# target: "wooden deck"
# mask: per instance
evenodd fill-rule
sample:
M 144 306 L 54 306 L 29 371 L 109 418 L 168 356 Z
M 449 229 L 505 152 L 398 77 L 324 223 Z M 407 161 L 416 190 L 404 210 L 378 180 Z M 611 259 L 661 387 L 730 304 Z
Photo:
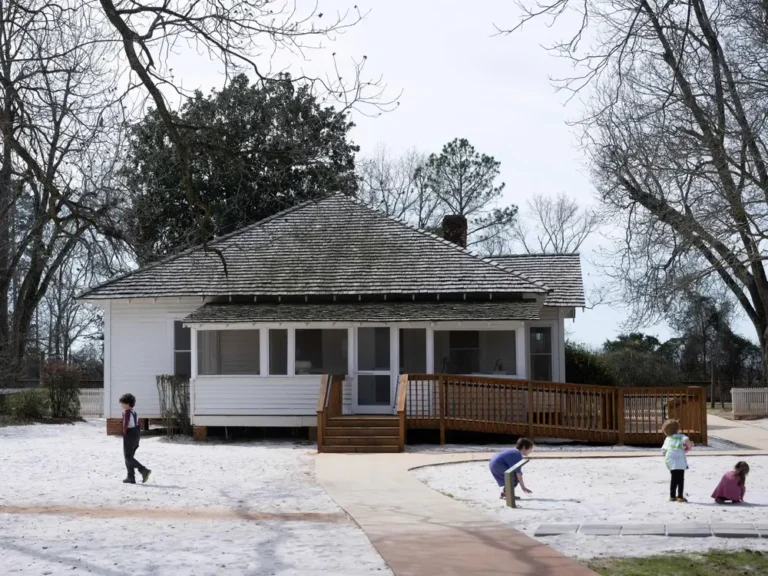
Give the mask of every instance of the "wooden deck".
M 445 443 L 445 433 L 450 430 L 495 433 L 611 444 L 659 445 L 665 440 L 661 429 L 665 420 L 672 418 L 680 420 L 682 431 L 696 443 L 707 444 L 706 391 L 700 387 L 666 388 L 620 388 L 444 374 L 422 374 L 400 376 L 396 401 L 396 419 L 388 423 L 388 436 L 398 429 L 398 449 L 402 451 L 408 430 L 419 429 L 440 430 L 441 443 Z M 323 380 L 318 405 L 318 450 L 322 452 L 334 436 L 327 433 L 329 427 L 337 428 L 343 420 L 356 418 L 341 415 L 341 392 L 343 377 L 326 376 Z M 358 436 L 372 440 L 346 440 L 351 445 L 368 446 L 387 445 L 387 450 L 392 451 L 393 441 L 375 443 L 376 435 L 362 431 L 366 424 L 356 416 L 358 426 L 351 426 L 344 432 L 347 437 Z

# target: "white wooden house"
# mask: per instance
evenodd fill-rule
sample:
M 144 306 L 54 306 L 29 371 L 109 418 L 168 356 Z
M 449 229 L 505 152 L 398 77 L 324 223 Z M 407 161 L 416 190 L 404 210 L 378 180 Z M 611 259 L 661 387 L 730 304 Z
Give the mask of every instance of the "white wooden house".
M 165 373 L 190 377 L 191 417 L 195 427 L 238 426 L 269 427 L 315 427 L 320 382 L 324 374 L 343 375 L 343 413 L 357 415 L 392 414 L 399 374 L 423 373 L 471 374 L 559 382 L 565 379 L 564 322 L 585 304 L 579 255 L 526 255 L 484 258 L 442 238 L 398 222 L 339 194 L 290 209 L 213 242 L 213 250 L 188 250 L 95 287 L 81 297 L 104 308 L 105 410 L 109 429 L 120 415 L 118 397 L 127 391 L 137 396 L 139 415 L 150 419 L 160 416 L 155 376 Z

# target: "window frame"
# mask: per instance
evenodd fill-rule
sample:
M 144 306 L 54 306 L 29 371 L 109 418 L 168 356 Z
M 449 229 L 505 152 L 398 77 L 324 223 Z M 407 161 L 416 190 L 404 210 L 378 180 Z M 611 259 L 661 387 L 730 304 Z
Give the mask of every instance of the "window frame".
M 188 353 L 190 357 L 190 368 L 188 378 L 192 379 L 194 372 L 192 365 L 192 345 L 193 347 L 192 336 L 193 330 L 189 327 L 185 327 L 183 324 L 183 317 L 178 317 L 174 316 L 169 319 L 169 330 L 170 334 L 171 350 L 170 366 L 171 366 L 170 374 L 176 376 L 176 362 L 178 353 Z M 189 330 L 190 334 L 189 338 L 190 342 L 189 350 L 177 349 L 176 346 L 176 324 L 181 324 L 182 329 Z

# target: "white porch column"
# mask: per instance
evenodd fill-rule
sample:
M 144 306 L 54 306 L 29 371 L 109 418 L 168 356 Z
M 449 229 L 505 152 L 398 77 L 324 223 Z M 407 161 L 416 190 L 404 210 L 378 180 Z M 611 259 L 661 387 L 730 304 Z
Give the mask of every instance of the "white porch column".
M 399 328 L 396 326 L 390 326 L 390 404 L 394 406 L 395 399 L 394 396 L 398 388 L 399 372 L 400 368 L 399 363 Z
M 565 352 L 565 310 L 562 308 L 558 308 L 558 321 L 557 325 L 558 335 L 558 347 L 557 356 L 558 360 L 557 364 L 559 373 L 556 381 L 566 383 Z
M 295 357 L 296 347 L 295 342 L 296 336 L 296 332 L 295 328 L 289 328 L 287 331 L 287 344 L 288 348 L 287 355 L 287 376 L 295 376 Z
M 261 376 L 265 376 L 269 375 L 269 330 L 266 328 L 259 328 L 259 372 Z
M 434 374 L 434 329 L 431 325 L 426 328 L 426 374 Z
M 190 355 L 191 359 L 190 390 L 190 421 L 192 425 L 194 425 L 195 419 L 195 385 L 198 374 L 198 345 L 197 328 L 190 328 Z
M 344 384 L 345 390 L 343 396 L 346 397 L 347 389 L 349 392 L 349 404 L 343 400 L 342 414 L 354 414 L 357 403 L 356 375 L 357 357 L 357 337 L 355 326 L 348 329 L 348 362 L 347 377 Z
M 516 374 L 518 378 L 524 379 L 528 379 L 527 362 L 528 346 L 527 346 L 529 326 L 527 322 L 522 322 L 520 329 L 516 331 L 516 360 L 517 364 L 516 369 Z
M 112 361 L 111 356 L 111 301 L 107 300 L 104 305 L 103 309 L 104 313 L 103 319 L 104 323 L 103 364 L 103 389 L 104 387 L 103 408 L 104 418 L 111 418 L 111 365 Z

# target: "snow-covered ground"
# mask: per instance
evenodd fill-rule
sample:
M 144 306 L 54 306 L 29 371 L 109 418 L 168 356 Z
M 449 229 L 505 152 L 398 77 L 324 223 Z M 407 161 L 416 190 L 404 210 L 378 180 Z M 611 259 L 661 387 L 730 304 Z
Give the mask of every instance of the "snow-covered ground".
M 648 447 L 620 445 L 609 446 L 599 445 L 591 445 L 554 439 L 536 438 L 536 452 L 625 452 L 654 450 L 654 447 Z M 515 446 L 507 444 L 447 444 L 443 446 L 435 444 L 419 444 L 405 446 L 406 452 L 427 453 L 471 453 L 496 452 Z M 696 451 L 715 451 L 738 450 L 744 447 L 723 439 L 713 437 L 709 437 L 707 446 L 697 446 Z
M 171 442 L 155 437 L 143 438 L 136 458 L 154 471 L 149 484 L 125 485 L 121 438 L 106 436 L 104 419 L 70 426 L 41 425 L 0 428 L 0 555 L 3 574 L 45 575 L 72 574 L 128 575 L 289 574 L 392 574 L 363 533 L 314 481 L 313 446 L 278 442 L 259 442 L 234 444 Z
M 517 509 L 507 508 L 499 498 L 499 490 L 488 469 L 487 461 L 422 468 L 412 472 L 431 487 L 480 509 L 532 536 L 538 525 L 546 523 L 648 523 L 652 524 L 693 522 L 768 523 L 768 457 L 748 458 L 752 470 L 747 481 L 746 505 L 717 506 L 710 497 L 722 474 L 732 468 L 738 457 L 690 457 L 685 487 L 690 502 L 686 504 L 668 502 L 669 474 L 660 457 L 617 459 L 544 459 L 531 461 L 525 470 L 526 483 L 534 494 L 524 496 Z M 746 548 L 767 551 L 768 539 L 675 538 L 663 537 L 597 537 L 577 534 L 540 539 L 566 555 L 584 558 L 603 556 L 645 556 L 664 552 Z

